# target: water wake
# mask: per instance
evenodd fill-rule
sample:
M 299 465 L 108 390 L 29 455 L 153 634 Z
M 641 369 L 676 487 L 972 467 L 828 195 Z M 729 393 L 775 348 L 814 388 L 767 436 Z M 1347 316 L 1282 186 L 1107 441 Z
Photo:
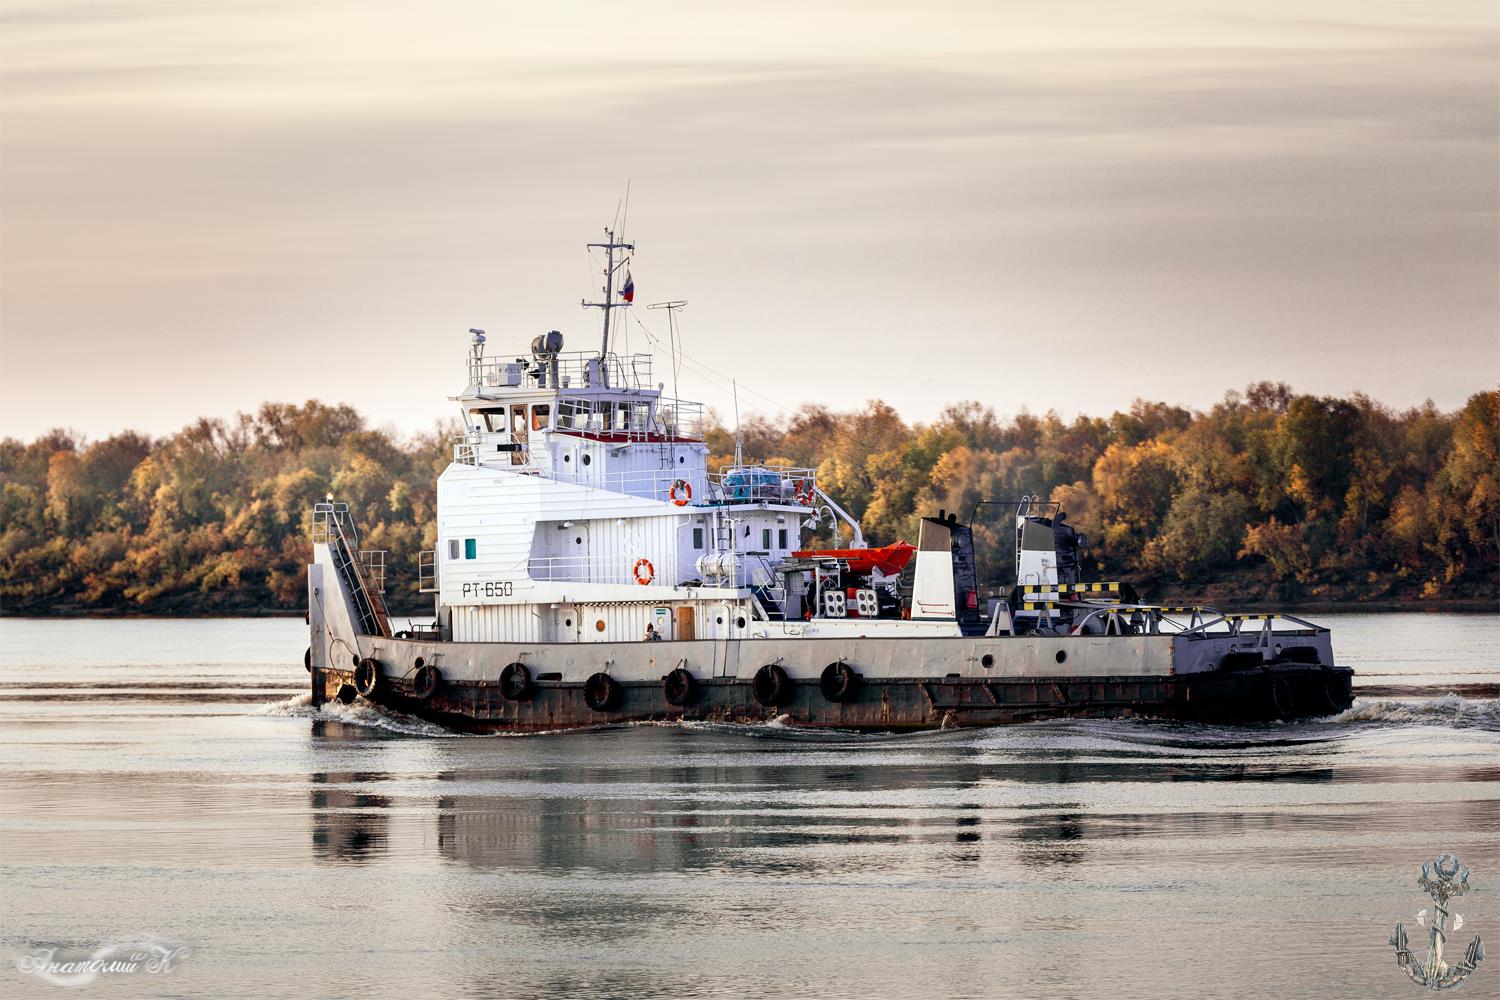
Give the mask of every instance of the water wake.
M 436 724 L 359 699 L 348 706 L 334 700 L 314 709 L 310 693 L 305 692 L 284 700 L 264 705 L 248 714 L 253 716 L 299 718 L 332 722 L 382 730 L 403 735 L 430 737 L 455 737 L 461 735 Z
M 1465 728 L 1500 730 L 1500 700 L 1471 700 L 1454 693 L 1448 693 L 1436 698 L 1412 700 L 1378 699 L 1357 698 L 1353 707 L 1324 721 L 1332 723 L 1373 723 L 1441 725 Z

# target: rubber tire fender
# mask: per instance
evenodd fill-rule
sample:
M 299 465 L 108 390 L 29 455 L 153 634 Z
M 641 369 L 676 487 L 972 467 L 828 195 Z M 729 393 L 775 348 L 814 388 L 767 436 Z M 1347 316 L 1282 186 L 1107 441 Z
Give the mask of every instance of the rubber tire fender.
M 532 691 L 533 683 L 530 669 L 520 662 L 513 662 L 505 667 L 500 676 L 500 687 L 502 695 L 508 700 L 516 701 L 528 697 Z
M 304 664 L 305 670 L 310 674 L 312 670 L 312 650 L 310 645 L 304 655 Z
M 780 666 L 775 664 L 767 664 L 758 669 L 752 680 L 752 694 L 756 701 L 764 707 L 777 707 L 789 700 L 793 691 L 794 683 Z
M 597 672 L 589 677 L 584 684 L 584 699 L 587 705 L 596 712 L 606 712 L 617 708 L 623 699 L 623 689 L 619 682 L 607 673 Z
M 368 657 L 360 660 L 354 672 L 354 684 L 358 693 L 366 697 L 371 697 L 381 688 L 382 680 L 379 661 Z
M 1285 721 L 1295 718 L 1296 708 L 1292 684 L 1286 677 L 1276 673 L 1268 674 L 1268 697 L 1270 706 L 1276 718 Z
M 663 678 L 663 691 L 666 702 L 673 707 L 682 707 L 695 700 L 698 686 L 695 677 L 685 668 L 678 666 Z
M 1322 679 L 1321 692 L 1327 714 L 1337 714 L 1347 709 L 1352 700 L 1346 701 L 1344 677 L 1330 670 L 1325 672 Z
M 429 700 L 434 696 L 442 682 L 442 676 L 439 668 L 431 664 L 424 664 L 416 670 L 413 679 L 413 696 L 421 701 Z
M 845 661 L 839 660 L 827 665 L 821 673 L 819 683 L 822 694 L 828 701 L 842 704 L 853 700 L 857 694 L 860 678 Z

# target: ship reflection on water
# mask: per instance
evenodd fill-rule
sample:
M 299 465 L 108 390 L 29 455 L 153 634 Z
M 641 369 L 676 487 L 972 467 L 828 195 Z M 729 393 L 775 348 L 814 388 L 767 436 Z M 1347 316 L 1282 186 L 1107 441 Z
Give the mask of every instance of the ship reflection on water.
M 1271 729 L 1234 737 L 1184 728 L 1057 722 L 1013 729 L 883 738 L 651 727 L 543 737 L 411 741 L 330 723 L 314 736 L 316 756 L 360 762 L 360 770 L 318 772 L 310 778 L 309 827 L 315 862 L 337 868 L 384 866 L 410 875 L 425 920 L 455 948 L 478 948 L 477 968 L 503 962 L 514 993 L 563 995 L 601 990 L 658 996 L 693 992 L 695 961 L 744 980 L 737 989 L 811 995 L 785 981 L 836 983 L 866 995 L 1002 995 L 1027 989 L 994 989 L 994 968 L 1021 962 L 1027 981 L 1086 995 L 1103 982 L 1171 985 L 1159 952 L 1165 939 L 1194 954 L 1234 947 L 1243 983 L 1294 976 L 1243 943 L 1260 937 L 1265 949 L 1301 951 L 1309 963 L 1333 949 L 1356 949 L 1355 927 L 1330 918 L 1292 941 L 1274 940 L 1289 898 L 1320 892 L 1330 864 L 1408 851 L 1394 843 L 1419 826 L 1420 803 L 1368 805 L 1368 782 L 1416 781 L 1420 770 L 1358 759 L 1336 728 L 1295 738 Z M 1454 825 L 1494 826 L 1479 801 L 1455 804 Z M 1483 782 L 1495 777 L 1460 770 L 1450 778 Z
M 1026 866 L 1077 865 L 1089 860 L 1088 842 L 1175 835 L 1189 828 L 1202 836 L 1245 829 L 1245 813 L 1151 811 L 1148 794 L 1139 797 L 1144 810 L 1099 814 L 1096 803 L 1066 795 L 1070 787 L 1234 782 L 1331 783 L 1339 779 L 1335 767 L 1265 767 L 1236 763 L 995 761 L 967 748 L 922 747 L 954 758 L 938 764 L 882 761 L 883 750 L 807 748 L 809 757 L 870 754 L 869 766 L 788 763 L 785 748 L 768 748 L 777 761 L 761 765 L 752 750 L 740 765 L 624 762 L 618 767 L 558 760 L 543 767 L 496 767 L 514 743 L 455 742 L 453 757 L 478 758 L 470 768 L 437 771 L 414 779 L 385 772 L 322 772 L 309 775 L 312 846 L 319 861 L 335 865 L 369 863 L 391 847 L 391 825 L 418 816 L 434 830 L 427 842 L 441 859 L 482 869 L 563 873 L 582 870 L 634 875 L 737 869 L 771 872 L 844 870 L 857 856 L 822 849 L 840 844 L 858 848 L 858 866 L 869 869 L 869 849 L 962 847 L 942 856 L 953 865 L 978 865 L 989 855 Z M 1317 823 L 1317 818 L 1265 815 L 1256 822 L 1265 827 Z M 581 758 L 598 757 L 586 745 L 599 734 L 547 737 L 558 744 L 578 741 Z M 664 746 L 676 733 L 644 730 L 631 737 Z M 985 789 L 988 801 L 962 800 Z

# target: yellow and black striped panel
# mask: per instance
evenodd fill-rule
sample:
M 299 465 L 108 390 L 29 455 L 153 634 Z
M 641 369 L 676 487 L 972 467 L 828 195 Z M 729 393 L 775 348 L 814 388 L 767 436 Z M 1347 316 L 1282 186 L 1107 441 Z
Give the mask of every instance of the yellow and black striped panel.
M 1155 606 L 1132 605 L 1121 607 L 1108 607 L 1104 609 L 1112 613 L 1130 613 L 1135 612 L 1166 613 L 1195 613 L 1202 612 L 1209 609 L 1199 606 Z
M 1261 621 L 1278 619 L 1282 617 L 1279 613 L 1259 613 L 1257 614 L 1230 614 L 1224 616 L 1227 621 Z
M 1029 611 L 1042 610 L 1053 610 L 1058 606 L 1050 601 L 1048 602 L 1023 602 L 1020 609 Z
M 1050 585 L 1034 584 L 1022 585 L 1021 592 L 1025 594 L 1084 593 L 1119 593 L 1121 586 L 1120 582 L 1101 582 L 1093 583 Z

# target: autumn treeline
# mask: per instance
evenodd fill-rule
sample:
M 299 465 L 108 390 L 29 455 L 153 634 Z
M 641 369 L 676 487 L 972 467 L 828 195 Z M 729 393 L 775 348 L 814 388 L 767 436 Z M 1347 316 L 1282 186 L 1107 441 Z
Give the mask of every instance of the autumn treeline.
M 1090 540 L 1084 563 L 1102 578 L 1134 580 L 1150 593 L 1322 601 L 1494 599 L 1500 585 L 1500 390 L 1475 394 L 1457 414 L 1427 406 L 1397 413 L 1361 395 L 1346 399 L 1295 395 L 1285 385 L 1262 382 L 1202 413 L 1146 401 L 1105 418 L 1020 415 L 1006 420 L 976 403 L 955 404 L 931 424 L 909 424 L 882 402 L 847 414 L 812 405 L 787 421 L 748 420 L 739 433 L 745 459 L 818 468 L 819 483 L 859 518 L 872 543 L 915 537 L 917 516 L 942 508 L 968 516 L 979 500 L 1036 495 L 1059 501 Z M 9 614 L 95 609 L 190 612 L 301 608 L 311 506 L 330 492 L 351 506 L 366 548 L 388 549 L 393 607 L 420 609 L 415 570 L 418 551 L 435 543 L 435 479 L 451 458 L 450 427 L 407 439 L 371 428 L 354 409 L 317 403 L 269 405 L 231 420 L 201 420 L 169 437 L 154 440 L 129 431 L 91 444 L 66 431 L 0 443 L 0 600 Z M 982 505 L 975 520 L 984 574 L 1003 583 L 1005 545 L 1004 512 Z M 713 469 L 730 462 L 734 434 L 721 426 L 709 435 Z

